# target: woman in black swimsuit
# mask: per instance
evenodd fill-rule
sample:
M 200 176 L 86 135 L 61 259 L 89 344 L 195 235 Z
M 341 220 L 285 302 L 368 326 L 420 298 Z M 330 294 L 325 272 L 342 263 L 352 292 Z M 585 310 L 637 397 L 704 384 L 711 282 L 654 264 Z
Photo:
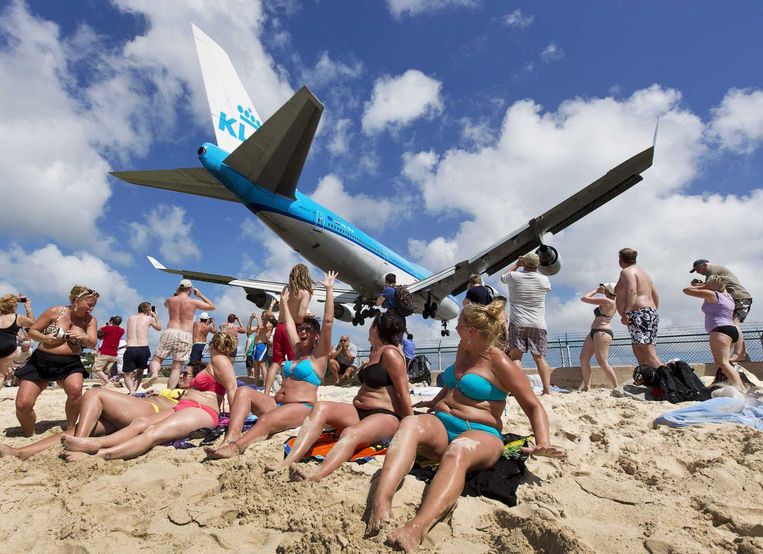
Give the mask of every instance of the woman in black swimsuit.
M 6 294 L 0 298 L 0 386 L 5 383 L 8 371 L 12 364 L 16 355 L 18 346 L 17 337 L 20 329 L 29 327 L 35 322 L 28 297 L 12 294 Z M 25 305 L 26 316 L 17 315 L 17 308 L 20 303 Z
M 32 325 L 28 333 L 29 338 L 40 343 L 39 347 L 34 351 L 27 364 L 16 370 L 16 377 L 21 380 L 16 398 L 16 414 L 24 436 L 33 436 L 36 419 L 34 406 L 40 393 L 48 387 L 49 382 L 55 381 L 63 388 L 67 395 L 65 408 L 67 423 L 67 430 L 74 430 L 79 413 L 84 376 L 88 375 L 80 359 L 83 348 L 95 348 L 97 343 L 97 320 L 91 315 L 100 294 L 87 287 L 76 285 L 70 291 L 70 304 L 66 306 L 55 306 L 47 309 Z
M 388 312 L 376 317 L 369 329 L 369 341 L 373 350 L 368 362 L 358 373 L 361 386 L 352 404 L 326 401 L 319 402 L 304 421 L 291 452 L 281 464 L 267 468 L 272 471 L 289 465 L 291 481 L 304 480 L 317 481 L 333 472 L 344 462 L 349 460 L 357 450 L 390 438 L 394 435 L 402 418 L 413 414 L 409 393 L 409 385 L 405 360 L 400 347 L 406 324 L 399 317 Z M 326 426 L 336 428 L 340 438 L 321 464 L 312 472 L 297 464 L 317 440 Z
M 581 298 L 582 302 L 596 305 L 594 312 L 594 319 L 589 333 L 585 340 L 580 354 L 581 370 L 583 379 L 579 390 L 586 391 L 591 388 L 591 369 L 590 360 L 594 354 L 599 365 L 604 372 L 612 388 L 616 388 L 618 384 L 616 375 L 608 361 L 609 347 L 613 339 L 613 333 L 611 327 L 611 321 L 616 312 L 614 282 L 606 284 L 600 284 L 598 288 L 588 293 Z M 598 294 L 604 297 L 593 297 Z

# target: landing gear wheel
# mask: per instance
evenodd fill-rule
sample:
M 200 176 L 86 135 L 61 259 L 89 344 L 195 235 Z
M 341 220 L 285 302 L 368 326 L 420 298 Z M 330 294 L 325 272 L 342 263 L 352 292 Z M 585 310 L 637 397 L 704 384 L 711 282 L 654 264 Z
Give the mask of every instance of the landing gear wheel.
M 425 319 L 428 319 L 429 317 L 429 313 L 426 307 L 425 308 L 422 313 L 422 317 Z
M 357 326 L 358 325 L 358 321 L 357 318 L 353 318 L 352 320 L 352 324 L 353 326 Z
M 450 331 L 447 328 L 447 321 L 445 320 L 442 321 L 442 325 L 443 329 L 441 331 L 441 336 L 444 337 L 448 336 L 450 335 Z
M 438 308 L 438 304 L 433 302 L 430 306 L 429 311 L 430 314 L 432 318 L 435 318 L 437 313 Z
M 360 326 L 364 326 L 365 320 L 362 316 L 360 319 L 359 317 L 358 323 Z

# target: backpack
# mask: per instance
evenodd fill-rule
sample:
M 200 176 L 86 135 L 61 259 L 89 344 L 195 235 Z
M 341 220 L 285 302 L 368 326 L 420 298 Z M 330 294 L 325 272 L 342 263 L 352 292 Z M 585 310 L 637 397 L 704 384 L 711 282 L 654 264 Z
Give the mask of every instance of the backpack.
M 496 291 L 495 290 L 492 286 L 488 285 L 483 285 L 486 290 L 488 294 L 488 304 L 492 303 L 497 295 Z
M 675 360 L 656 369 L 649 368 L 644 366 L 638 366 L 634 372 L 634 381 L 637 373 L 640 381 L 646 385 L 652 386 L 652 395 L 658 400 L 666 400 L 674 404 L 687 401 L 703 401 L 710 398 L 710 390 L 705 386 L 686 362 L 679 360 Z
M 417 355 L 409 362 L 407 370 L 409 383 L 425 382 L 429 385 L 431 385 L 431 365 L 428 359 L 425 355 Z
M 414 304 L 412 295 L 404 285 L 395 286 L 395 311 L 399 316 L 404 317 L 410 316 L 414 311 Z

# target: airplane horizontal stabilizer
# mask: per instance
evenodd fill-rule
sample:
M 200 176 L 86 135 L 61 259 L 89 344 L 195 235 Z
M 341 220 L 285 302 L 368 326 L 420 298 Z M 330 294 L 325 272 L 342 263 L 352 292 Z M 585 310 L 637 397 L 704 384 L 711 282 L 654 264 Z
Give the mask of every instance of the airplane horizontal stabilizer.
M 307 87 L 303 87 L 251 136 L 224 160 L 227 165 L 259 185 L 273 192 L 289 198 L 295 198 L 295 189 L 323 111 L 324 107 Z
M 170 170 L 156 170 L 111 172 L 112 175 L 126 182 L 153 188 L 168 190 L 234 202 L 241 202 L 238 198 L 216 180 L 203 168 L 182 168 Z

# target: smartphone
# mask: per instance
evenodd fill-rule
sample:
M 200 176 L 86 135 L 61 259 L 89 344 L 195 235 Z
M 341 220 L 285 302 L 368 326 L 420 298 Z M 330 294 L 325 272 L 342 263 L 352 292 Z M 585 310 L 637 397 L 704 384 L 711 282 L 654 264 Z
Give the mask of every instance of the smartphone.
M 154 305 L 151 306 L 151 311 L 154 313 L 156 313 L 156 306 Z
M 17 299 L 17 303 L 22 304 L 26 303 L 27 299 L 27 297 L 23 296 L 19 296 Z

